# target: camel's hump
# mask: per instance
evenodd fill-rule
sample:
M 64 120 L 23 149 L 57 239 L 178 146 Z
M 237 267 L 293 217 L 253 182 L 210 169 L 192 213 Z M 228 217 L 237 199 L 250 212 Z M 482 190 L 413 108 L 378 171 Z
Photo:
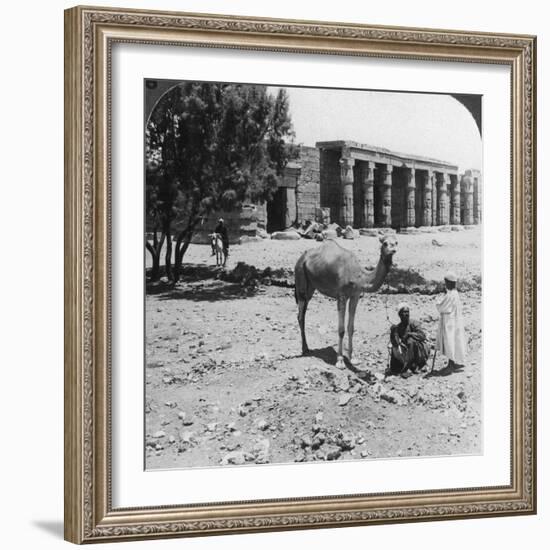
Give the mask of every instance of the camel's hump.
M 343 247 L 333 240 L 328 240 L 321 244 L 320 246 L 309 249 L 304 253 L 303 258 L 315 261 L 320 261 L 324 263 L 337 264 L 343 263 L 359 265 L 358 259 L 354 253 L 346 248 Z

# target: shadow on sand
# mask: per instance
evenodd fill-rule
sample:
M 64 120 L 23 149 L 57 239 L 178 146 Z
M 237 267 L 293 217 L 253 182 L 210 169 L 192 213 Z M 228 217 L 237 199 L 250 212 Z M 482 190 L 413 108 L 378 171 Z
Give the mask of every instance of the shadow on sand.
M 461 365 L 449 366 L 448 365 L 443 368 L 429 373 L 425 375 L 425 378 L 438 377 L 445 377 L 450 376 L 457 373 L 463 372 L 465 366 Z
M 305 356 L 310 357 L 315 357 L 321 360 L 327 364 L 335 367 L 337 360 L 337 353 L 332 346 L 327 346 L 327 347 L 315 349 L 310 349 L 308 354 Z M 365 377 L 366 373 L 361 370 L 356 368 L 349 360 L 345 355 L 344 357 L 344 363 L 347 369 L 351 372 L 356 376 L 362 379 Z M 304 357 L 303 355 L 299 355 L 296 357 Z
M 235 283 L 228 283 L 216 280 L 205 284 L 184 285 L 178 284 L 177 286 L 167 287 L 158 290 L 158 292 L 150 292 L 148 289 L 148 294 L 157 294 L 160 301 L 171 300 L 187 300 L 199 302 L 206 301 L 210 302 L 250 298 L 256 294 L 255 289 L 250 287 L 243 287 L 239 284 Z

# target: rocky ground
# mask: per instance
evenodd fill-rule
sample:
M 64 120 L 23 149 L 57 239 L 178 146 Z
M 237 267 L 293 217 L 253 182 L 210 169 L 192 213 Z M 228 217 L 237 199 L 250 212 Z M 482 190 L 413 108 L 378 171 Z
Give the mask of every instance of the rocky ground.
M 395 258 L 397 274 L 414 275 L 412 285 L 404 277 L 388 291 L 363 296 L 357 311 L 353 362 L 344 370 L 336 369 L 337 314 L 335 301 L 316 293 L 308 309 L 306 324 L 311 356 L 301 357 L 293 288 L 270 284 L 270 279 L 249 284 L 223 276 L 214 268 L 206 246 L 193 245 L 185 259 L 194 266 L 186 270 L 184 280 L 174 286 L 161 283 L 149 286 L 146 301 L 146 464 L 148 469 L 293 462 L 298 461 L 366 459 L 394 457 L 473 454 L 481 452 L 481 351 L 480 228 L 469 231 L 399 236 L 399 249 Z M 437 322 L 433 286 L 449 268 L 458 273 L 463 285 L 462 297 L 469 354 L 466 368 L 448 371 L 443 358 L 437 357 L 434 374 L 423 373 L 407 378 L 386 375 L 389 325 L 397 321 L 396 305 L 404 299 L 409 302 L 413 319 L 419 320 L 430 335 L 434 336 Z M 227 268 L 229 272 L 241 261 L 263 270 L 267 267 L 286 270 L 287 276 L 303 249 L 320 244 L 313 241 L 265 241 L 233 246 Z M 355 240 L 338 242 L 355 250 L 366 265 L 375 265 L 378 246 L 376 237 L 362 237 Z M 403 296 L 398 285 L 418 291 Z

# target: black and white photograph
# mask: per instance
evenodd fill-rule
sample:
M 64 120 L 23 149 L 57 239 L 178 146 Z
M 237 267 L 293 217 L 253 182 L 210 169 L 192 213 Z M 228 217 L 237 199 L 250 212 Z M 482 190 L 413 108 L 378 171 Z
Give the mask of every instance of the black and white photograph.
M 144 86 L 145 210 L 144 214 L 145 404 L 144 456 L 146 470 L 479 455 L 483 453 L 482 383 L 483 220 L 482 95 L 304 87 L 243 83 L 145 79 Z M 407 467 L 403 459 L 395 467 Z

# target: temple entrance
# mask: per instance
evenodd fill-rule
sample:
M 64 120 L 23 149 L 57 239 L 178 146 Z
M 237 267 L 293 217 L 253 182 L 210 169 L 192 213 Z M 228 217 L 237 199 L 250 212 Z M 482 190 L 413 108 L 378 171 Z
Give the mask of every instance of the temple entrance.
M 286 229 L 285 228 L 286 194 L 284 188 L 279 188 L 267 204 L 267 230 L 269 233 Z
M 287 229 L 296 221 L 296 200 L 295 189 L 290 187 L 279 187 L 273 196 L 272 200 L 267 202 L 267 232 L 279 231 Z

